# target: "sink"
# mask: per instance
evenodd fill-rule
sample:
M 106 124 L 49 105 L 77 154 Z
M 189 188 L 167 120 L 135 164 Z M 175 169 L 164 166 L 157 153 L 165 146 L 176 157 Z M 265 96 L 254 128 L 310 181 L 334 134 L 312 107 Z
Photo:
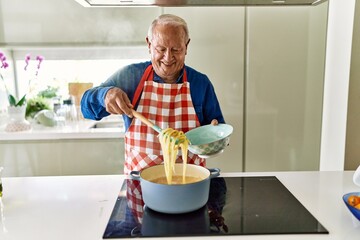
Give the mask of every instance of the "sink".
M 117 122 L 119 121 L 114 122 L 110 121 L 106 121 L 102 122 L 98 122 L 91 127 L 92 128 L 123 128 L 123 122 Z

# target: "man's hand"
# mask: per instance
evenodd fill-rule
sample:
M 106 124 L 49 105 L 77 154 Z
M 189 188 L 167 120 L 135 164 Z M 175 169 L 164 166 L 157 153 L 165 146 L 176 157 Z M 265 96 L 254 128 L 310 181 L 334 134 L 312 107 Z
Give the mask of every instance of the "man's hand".
M 217 119 L 214 119 L 211 121 L 211 125 L 218 125 L 218 123 Z
M 125 114 L 129 116 L 130 117 L 132 117 L 132 113 L 131 110 L 133 107 L 127 95 L 124 91 L 119 88 L 114 87 L 110 89 L 107 93 L 105 97 L 105 103 L 106 111 L 112 114 Z

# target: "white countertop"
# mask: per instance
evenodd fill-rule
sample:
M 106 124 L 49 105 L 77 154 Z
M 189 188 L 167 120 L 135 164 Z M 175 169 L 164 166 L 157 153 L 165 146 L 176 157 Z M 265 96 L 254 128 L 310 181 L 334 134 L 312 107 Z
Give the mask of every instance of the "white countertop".
M 120 175 L 109 175 L 105 176 L 75 176 L 51 177 L 3 178 L 4 193 L 3 200 L 4 207 L 3 211 L 4 220 L 0 222 L 0 240 L 21 240 L 25 239 L 32 240 L 77 240 L 81 239 L 92 240 L 101 240 L 106 226 L 112 211 L 124 177 Z M 246 173 L 222 174 L 222 176 L 276 176 L 330 233 L 315 235 L 310 234 L 292 235 L 259 235 L 227 236 L 223 239 L 287 239 L 324 239 L 351 240 L 358 239 L 360 235 L 360 222 L 354 218 L 343 203 L 342 196 L 346 193 L 360 190 L 352 181 L 353 172 L 347 171 L 343 172 L 304 172 Z M 199 237 L 198 239 L 217 239 L 213 237 Z
M 124 138 L 124 128 L 122 127 L 114 128 L 116 127 L 106 128 L 93 128 L 91 127 L 98 123 L 97 121 L 83 120 L 84 121 L 69 122 L 64 126 L 47 127 L 36 123 L 32 123 L 32 129 L 28 131 L 12 132 L 5 132 L 5 126 L 0 127 L 0 141 L 20 141 L 27 140 L 25 141 L 38 140 L 51 140 L 74 139 L 85 139 L 108 138 Z

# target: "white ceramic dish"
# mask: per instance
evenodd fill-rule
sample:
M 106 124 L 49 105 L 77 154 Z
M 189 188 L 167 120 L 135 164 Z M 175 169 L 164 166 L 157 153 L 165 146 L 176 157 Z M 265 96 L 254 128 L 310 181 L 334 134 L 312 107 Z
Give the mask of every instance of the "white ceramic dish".
M 209 157 L 218 153 L 221 153 L 228 145 L 230 140 L 230 136 L 233 131 L 233 126 L 226 124 L 220 124 L 216 125 L 206 125 L 196 128 L 185 133 L 186 136 L 189 140 L 191 144 L 188 146 L 188 150 L 193 153 L 204 156 Z

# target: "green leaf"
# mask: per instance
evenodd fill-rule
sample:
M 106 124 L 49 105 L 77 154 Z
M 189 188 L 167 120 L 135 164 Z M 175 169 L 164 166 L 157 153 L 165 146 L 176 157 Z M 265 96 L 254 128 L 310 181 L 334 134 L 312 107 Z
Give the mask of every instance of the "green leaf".
M 48 101 L 49 100 L 42 97 L 34 97 L 36 98 L 32 98 L 28 99 L 26 109 L 26 117 L 29 117 L 34 118 L 35 114 L 44 109 L 50 109 L 50 105 Z
M 10 94 L 9 93 L 8 98 L 10 106 L 16 106 L 16 100 L 14 96 Z
M 26 93 L 19 101 L 16 105 L 17 106 L 21 106 L 25 104 L 26 98 Z
M 40 91 L 38 94 L 39 97 L 50 98 L 56 97 L 57 95 L 57 93 L 59 89 L 59 87 L 55 88 L 56 87 L 47 86 L 47 89 Z

